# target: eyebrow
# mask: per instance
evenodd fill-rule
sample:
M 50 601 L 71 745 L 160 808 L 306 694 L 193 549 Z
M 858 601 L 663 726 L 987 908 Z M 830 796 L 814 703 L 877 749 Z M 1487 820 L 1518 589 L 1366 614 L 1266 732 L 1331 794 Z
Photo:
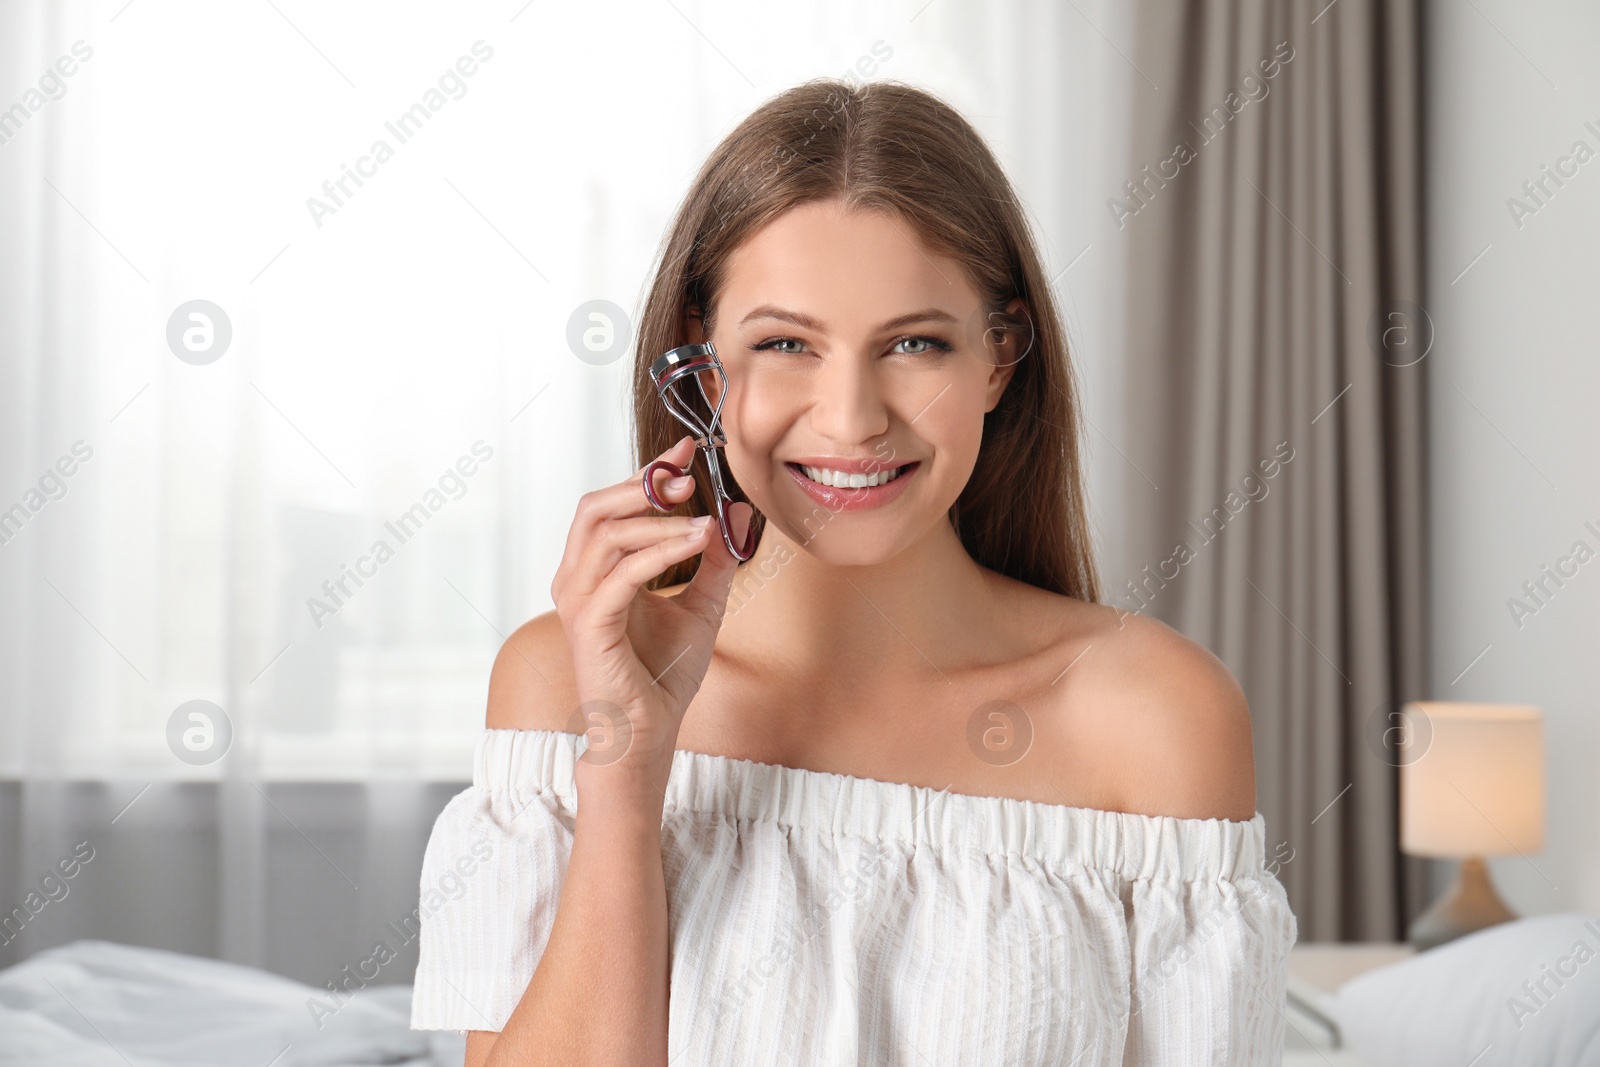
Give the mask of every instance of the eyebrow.
M 755 308 L 737 324 L 743 326 L 755 320 L 765 318 L 787 322 L 805 329 L 827 332 L 821 321 L 807 314 L 770 305 L 762 305 Z M 953 324 L 957 322 L 956 317 L 941 309 L 930 307 L 898 316 L 879 325 L 876 331 L 883 332 L 917 323 L 928 322 Z

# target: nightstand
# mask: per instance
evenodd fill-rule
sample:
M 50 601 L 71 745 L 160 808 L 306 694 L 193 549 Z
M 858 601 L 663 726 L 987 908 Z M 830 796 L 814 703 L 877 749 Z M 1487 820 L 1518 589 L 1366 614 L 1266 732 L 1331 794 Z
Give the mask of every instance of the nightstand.
M 1286 1041 L 1298 1037 L 1309 1048 L 1339 1048 L 1343 1045 L 1334 1010 L 1334 995 L 1344 983 L 1363 973 L 1410 957 L 1416 950 L 1411 944 L 1387 942 L 1308 942 L 1291 947 L 1288 964 L 1287 997 L 1293 1025 L 1287 1030 Z

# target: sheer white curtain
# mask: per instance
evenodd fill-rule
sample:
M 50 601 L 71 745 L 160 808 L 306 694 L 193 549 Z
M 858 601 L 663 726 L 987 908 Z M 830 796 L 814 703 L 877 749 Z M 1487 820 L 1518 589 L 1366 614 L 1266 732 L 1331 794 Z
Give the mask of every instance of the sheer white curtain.
M 578 495 L 629 472 L 629 326 L 671 211 L 708 150 L 748 111 L 779 89 L 820 74 L 902 79 L 946 95 L 990 138 L 1034 212 L 1087 383 L 1099 528 L 1114 551 L 1118 319 L 1121 246 L 1104 204 L 1122 185 L 1127 26 L 1112 0 L 863 4 L 842 1 L 758 11 L 733 3 L 315 5 L 298 0 L 224 5 L 166 0 L 21 0 L 0 12 L 0 352 L 0 919 L 20 907 L 80 841 L 94 850 L 66 894 L 0 937 L 0 964 L 77 937 L 96 936 L 221 956 L 321 983 L 362 958 L 416 906 L 418 857 L 434 812 L 468 778 L 490 662 L 505 634 L 549 606 L 548 587 Z M 409 959 L 381 980 L 407 978 Z

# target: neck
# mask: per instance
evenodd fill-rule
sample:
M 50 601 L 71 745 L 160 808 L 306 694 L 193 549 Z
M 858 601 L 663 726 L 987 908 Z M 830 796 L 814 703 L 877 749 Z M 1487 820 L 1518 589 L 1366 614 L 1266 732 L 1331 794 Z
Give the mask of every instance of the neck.
M 723 626 L 736 655 L 762 663 L 779 663 L 811 678 L 832 670 L 844 677 L 923 677 L 953 669 L 974 658 L 975 639 L 996 634 L 996 589 L 989 574 L 971 558 L 949 522 L 939 521 L 918 541 L 890 559 L 868 565 L 838 565 L 822 560 L 768 523 L 753 557 L 737 568 Z

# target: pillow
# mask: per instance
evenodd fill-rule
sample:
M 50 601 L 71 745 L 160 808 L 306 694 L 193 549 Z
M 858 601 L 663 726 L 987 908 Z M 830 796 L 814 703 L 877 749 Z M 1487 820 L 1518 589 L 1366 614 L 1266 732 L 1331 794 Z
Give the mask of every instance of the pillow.
M 1345 1040 L 1378 1067 L 1485 1067 L 1532 1064 L 1560 1067 L 1600 1064 L 1600 914 L 1564 913 L 1508 921 L 1365 973 L 1343 984 L 1335 994 L 1336 1016 Z

